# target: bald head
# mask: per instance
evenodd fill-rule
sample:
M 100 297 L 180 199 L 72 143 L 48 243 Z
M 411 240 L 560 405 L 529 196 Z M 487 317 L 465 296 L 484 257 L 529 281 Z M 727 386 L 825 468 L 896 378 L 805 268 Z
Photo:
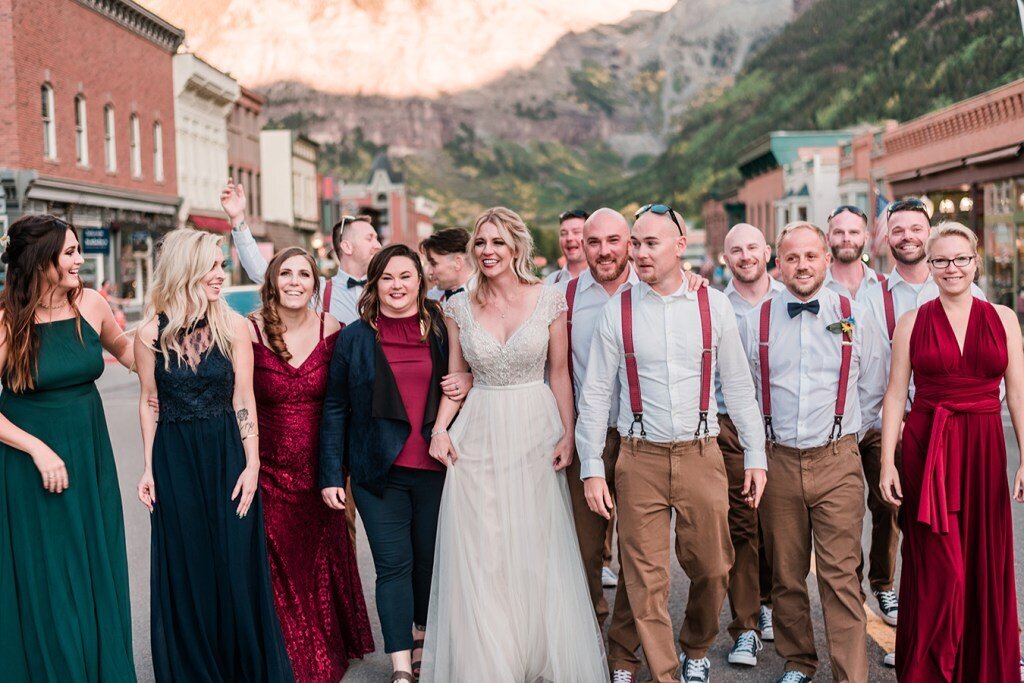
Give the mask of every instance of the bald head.
M 725 237 L 723 257 L 732 274 L 736 281 L 747 284 L 754 284 L 767 276 L 766 271 L 767 263 L 771 256 L 771 251 L 761 230 L 754 226 L 746 223 L 741 223 L 732 227 Z
M 583 231 L 584 250 L 587 262 L 593 276 L 600 283 L 615 282 L 623 276 L 628 266 L 629 244 L 629 223 L 618 211 L 605 207 L 594 212 L 586 221 Z
M 646 231 L 652 229 L 655 225 L 659 229 L 664 229 L 676 236 L 681 235 L 685 237 L 687 232 L 686 225 L 682 216 L 677 212 L 673 211 L 671 216 L 667 213 L 663 214 L 659 214 L 652 211 L 646 211 L 637 218 L 633 225 L 633 232 L 642 227 Z

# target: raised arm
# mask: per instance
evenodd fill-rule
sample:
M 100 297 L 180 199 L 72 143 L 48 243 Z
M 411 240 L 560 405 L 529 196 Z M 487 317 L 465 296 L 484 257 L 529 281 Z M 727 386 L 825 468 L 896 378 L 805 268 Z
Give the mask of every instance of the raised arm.
M 447 432 L 447 428 L 455 417 L 461 405 L 461 400 L 454 399 L 446 394 L 441 399 L 429 448 L 430 456 L 447 466 L 457 462 L 458 456 Z M 445 321 L 448 337 L 448 346 L 449 350 L 448 367 L 449 374 L 462 373 L 469 371 L 469 367 L 462 353 L 459 333 L 460 329 L 456 321 L 446 316 Z
M 235 184 L 230 177 L 220 196 L 222 207 L 227 215 L 232 227 L 232 240 L 237 252 L 242 266 L 249 278 L 256 284 L 262 284 L 268 264 L 257 244 L 245 220 L 246 193 L 242 184 Z
M 244 317 L 237 315 L 232 315 L 234 343 L 232 345 L 232 362 L 235 379 L 233 398 L 233 405 L 247 464 L 239 476 L 230 499 L 240 501 L 235 513 L 241 518 L 247 514 L 258 487 L 259 461 L 259 448 L 255 398 L 253 388 L 253 369 L 254 365 L 252 345 L 249 339 L 249 325 Z
M 152 471 L 152 454 L 157 424 L 157 415 L 151 406 L 158 398 L 155 380 L 155 369 L 156 357 L 154 351 L 158 329 L 157 321 L 153 320 L 139 328 L 135 336 L 133 354 L 140 382 L 139 417 L 143 443 L 144 470 L 138 486 L 138 498 L 152 512 L 156 503 L 155 486 Z
M 549 327 L 548 365 L 549 369 L 549 385 L 554 395 L 565 433 L 556 445 L 553 457 L 553 464 L 556 471 L 564 470 L 572 461 L 575 440 L 574 429 L 574 406 L 572 384 L 568 369 L 568 337 L 566 327 L 566 313 L 561 313 L 551 323 Z
M 897 322 L 892 341 L 890 372 L 882 406 L 882 420 L 880 486 L 882 496 L 885 501 L 896 506 L 901 504 L 902 490 L 898 472 L 895 466 L 895 450 L 900 437 L 908 397 L 911 374 L 909 351 L 910 339 L 917 313 L 916 309 L 904 314 Z

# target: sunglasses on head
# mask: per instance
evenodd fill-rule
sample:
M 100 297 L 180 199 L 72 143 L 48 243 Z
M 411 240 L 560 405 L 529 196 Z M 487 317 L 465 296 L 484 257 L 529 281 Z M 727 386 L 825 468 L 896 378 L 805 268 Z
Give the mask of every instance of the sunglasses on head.
M 653 204 L 648 204 L 643 206 L 635 212 L 634 216 L 635 220 L 645 213 L 650 212 L 659 215 L 668 215 L 679 231 L 680 235 L 683 235 L 683 230 L 681 225 L 676 217 L 676 213 L 669 205 L 658 203 Z
M 832 221 L 837 216 L 845 212 L 849 212 L 857 216 L 866 221 L 868 220 L 865 212 L 858 207 L 851 205 L 842 205 L 835 208 L 828 216 L 827 221 Z
M 563 222 L 568 219 L 573 218 L 579 218 L 585 220 L 589 217 L 589 213 L 582 209 L 575 209 L 564 211 L 559 215 L 559 223 Z
M 916 211 L 924 214 L 930 221 L 930 216 L 926 205 L 920 199 L 913 199 L 900 200 L 891 204 L 887 210 L 887 220 L 892 214 L 903 211 Z

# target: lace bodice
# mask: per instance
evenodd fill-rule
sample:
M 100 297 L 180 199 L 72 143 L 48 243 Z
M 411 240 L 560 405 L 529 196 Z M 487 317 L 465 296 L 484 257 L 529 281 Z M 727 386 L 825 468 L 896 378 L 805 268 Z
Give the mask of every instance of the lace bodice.
M 550 323 L 568 308 L 562 292 L 554 287 L 543 286 L 534 311 L 503 345 L 477 322 L 472 312 L 469 293 L 461 293 L 449 299 L 444 306 L 445 315 L 456 321 L 460 331 L 459 338 L 464 357 L 472 370 L 477 385 L 508 386 L 543 380 L 548 351 Z
M 184 336 L 183 343 L 185 358 L 180 358 L 171 350 L 169 369 L 165 369 L 164 356 L 157 346 L 155 376 L 160 407 L 159 418 L 161 422 L 176 422 L 214 417 L 226 412 L 233 413 L 234 372 L 231 360 L 211 343 L 211 338 L 204 318 Z M 167 321 L 162 313 L 158 322 L 161 333 Z

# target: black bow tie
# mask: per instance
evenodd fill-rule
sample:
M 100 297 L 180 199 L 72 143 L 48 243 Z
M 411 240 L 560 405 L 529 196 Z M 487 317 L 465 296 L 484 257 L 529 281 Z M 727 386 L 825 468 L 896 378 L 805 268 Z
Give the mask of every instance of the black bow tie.
M 797 317 L 801 312 L 805 310 L 815 315 L 819 314 L 820 306 L 818 299 L 803 303 L 799 302 L 791 302 L 787 303 L 787 307 L 788 313 L 791 318 Z
M 459 293 L 464 291 L 464 287 L 457 287 L 459 288 L 448 290 L 449 289 L 444 290 L 442 299 L 446 300 L 455 295 Z
M 366 279 L 358 280 L 354 278 L 349 277 L 347 281 L 347 288 L 361 287 L 366 285 L 367 281 Z

